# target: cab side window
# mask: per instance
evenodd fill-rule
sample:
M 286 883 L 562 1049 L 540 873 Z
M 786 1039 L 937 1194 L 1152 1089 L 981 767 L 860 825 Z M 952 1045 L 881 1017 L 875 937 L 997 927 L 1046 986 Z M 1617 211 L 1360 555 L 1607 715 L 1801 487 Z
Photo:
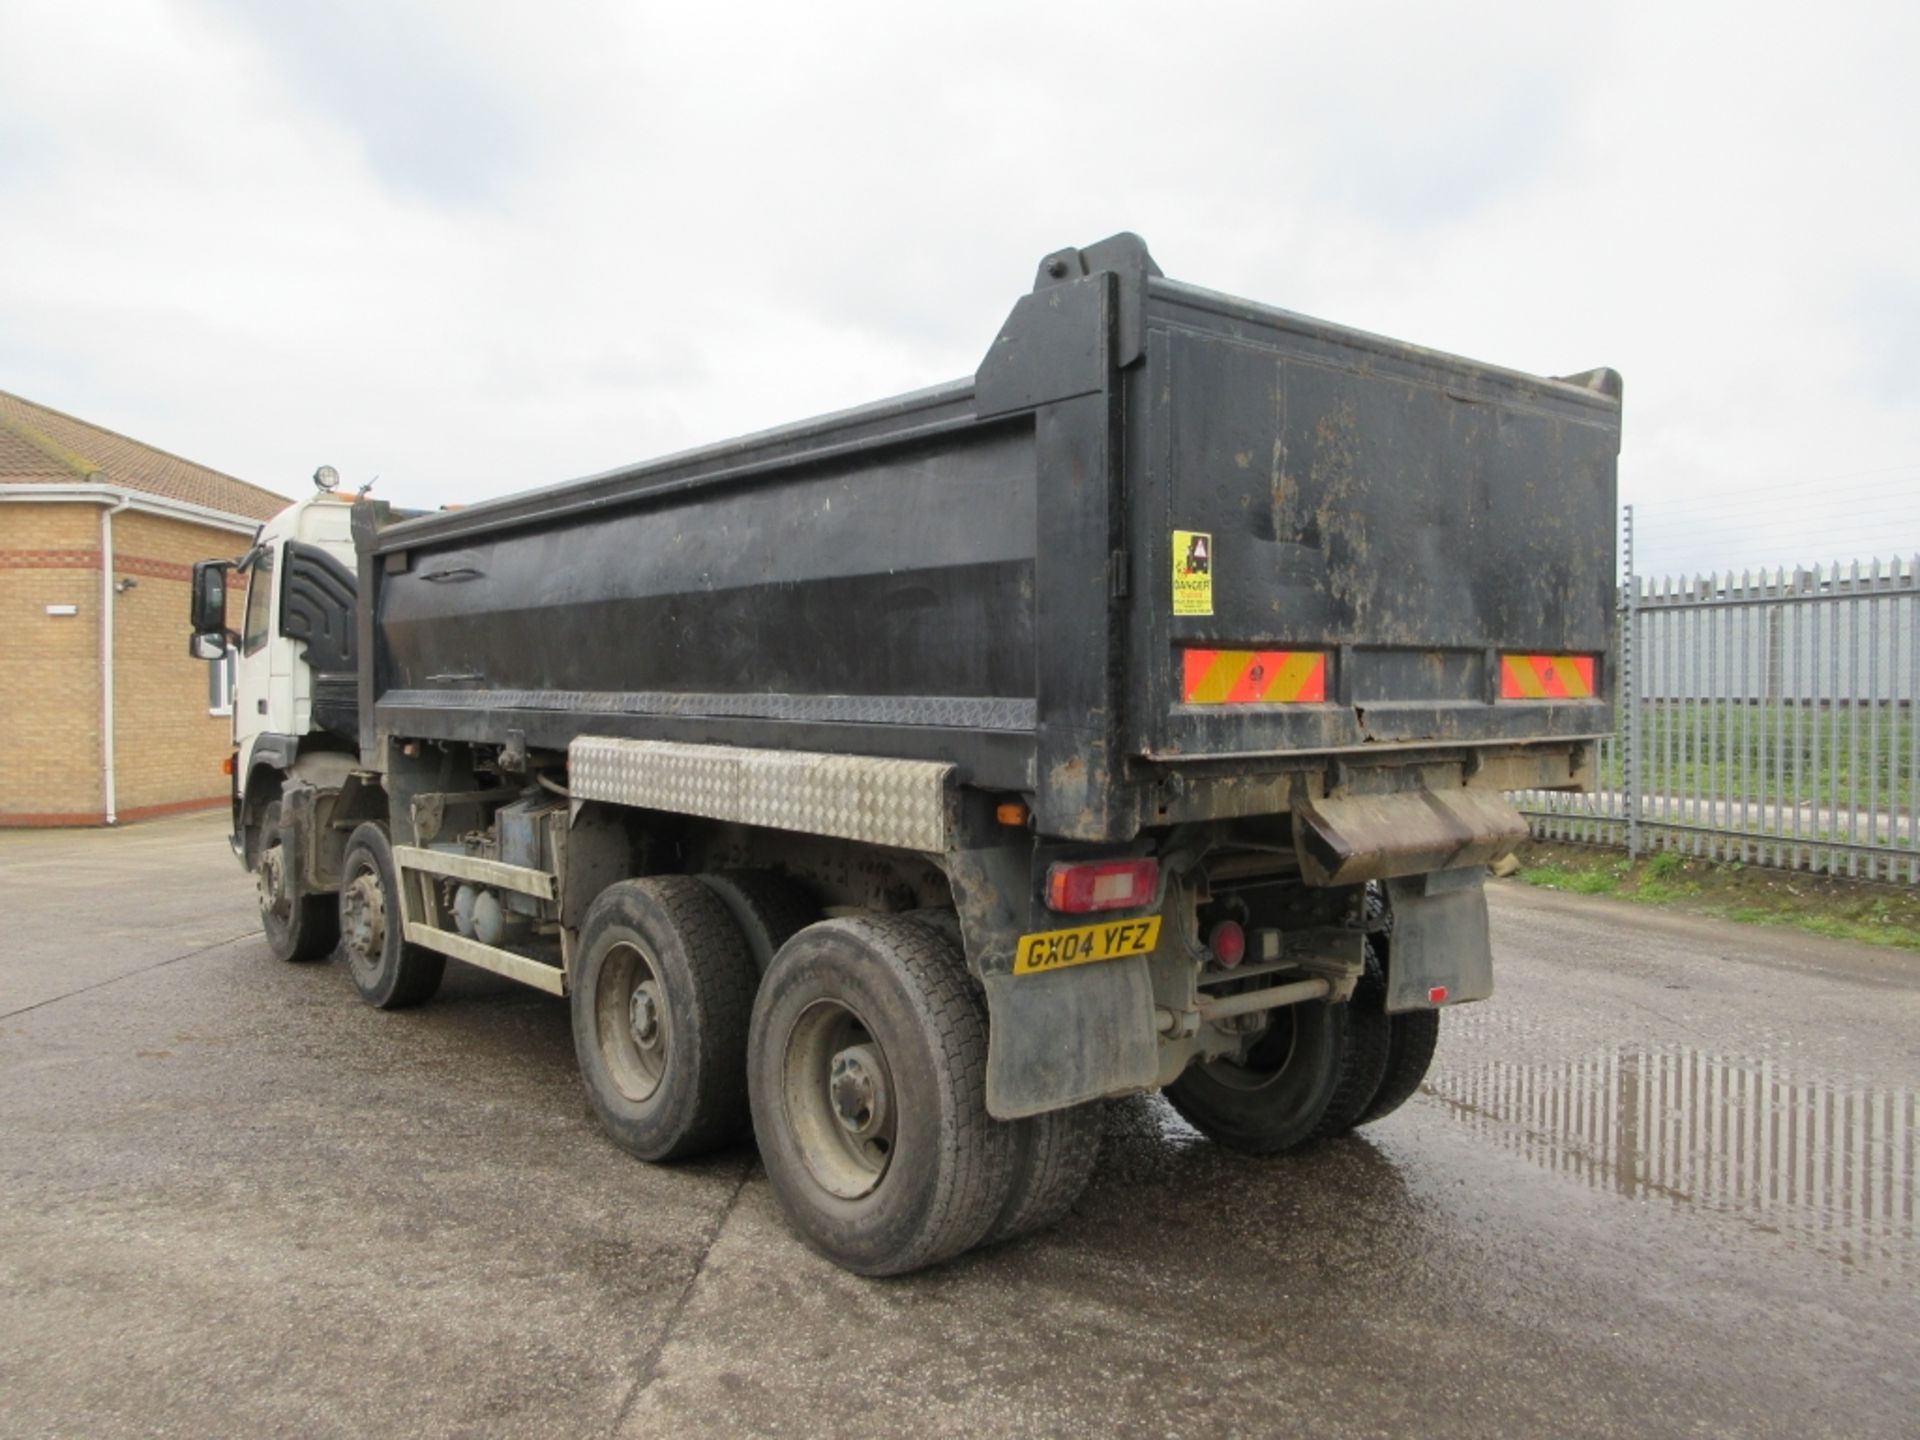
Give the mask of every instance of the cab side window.
M 243 653 L 250 656 L 262 649 L 268 640 L 270 604 L 275 565 L 275 551 L 270 547 L 257 552 L 250 569 L 243 634 Z

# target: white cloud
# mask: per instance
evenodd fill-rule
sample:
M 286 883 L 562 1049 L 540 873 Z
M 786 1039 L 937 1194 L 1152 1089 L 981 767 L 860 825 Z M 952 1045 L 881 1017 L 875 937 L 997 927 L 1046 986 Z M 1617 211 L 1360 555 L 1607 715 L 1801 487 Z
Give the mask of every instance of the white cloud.
M 1020 7 L 355 4 L 292 12 L 241 0 L 125 0 L 87 5 L 15 3 L 0 52 L 0 385 L 290 492 L 322 459 L 402 500 L 478 499 L 965 374 L 1045 251 L 1131 227 L 1179 278 L 1501 363 L 1557 374 L 1612 363 L 1629 381 L 1623 489 L 1640 508 L 1649 571 L 1920 549 L 1920 392 L 1902 371 L 1920 319 L 1920 198 L 1908 175 L 1920 143 L 1920 104 L 1904 71 L 1920 40 L 1911 6 L 1625 6 L 1119 5 L 1056 14 Z

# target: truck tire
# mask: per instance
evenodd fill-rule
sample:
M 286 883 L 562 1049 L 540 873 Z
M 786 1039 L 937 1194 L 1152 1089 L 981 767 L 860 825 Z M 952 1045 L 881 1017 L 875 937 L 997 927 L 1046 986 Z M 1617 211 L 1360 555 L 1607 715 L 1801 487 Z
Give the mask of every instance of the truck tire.
M 263 813 L 256 877 L 261 923 L 272 954 L 281 961 L 303 963 L 328 958 L 339 942 L 336 898 L 329 894 L 307 895 L 299 893 L 296 877 L 290 873 L 280 827 L 281 807 L 277 800 L 269 804 Z
M 1387 1017 L 1389 1032 L 1387 1060 L 1381 1083 L 1356 1123 L 1369 1124 L 1396 1111 L 1416 1093 L 1429 1068 L 1436 1048 L 1441 1016 L 1437 1010 L 1405 1012 Z M 1380 959 L 1383 975 L 1380 1003 L 1384 1013 L 1384 968 L 1392 963 L 1390 953 L 1393 918 L 1384 886 L 1374 881 L 1367 886 L 1367 918 L 1378 926 L 1370 942 L 1370 951 Z
M 388 834 L 378 821 L 359 824 L 350 837 L 343 857 L 341 890 L 338 899 L 338 923 L 350 975 L 362 998 L 379 1009 L 398 1009 L 421 1004 L 435 995 L 444 975 L 445 956 L 404 941 L 396 867 Z
M 1004 1123 L 1014 1133 L 1009 1196 L 980 1244 L 995 1244 L 1049 1228 L 1065 1217 L 1089 1184 L 1099 1155 L 1103 1114 L 1101 1105 L 1091 1103 Z M 903 917 L 938 933 L 951 946 L 954 965 L 964 968 L 964 944 L 959 917 L 954 909 L 942 907 L 906 911 Z
M 1252 1044 L 1245 1063 L 1224 1059 L 1196 1064 L 1166 1088 L 1165 1095 L 1179 1113 L 1205 1135 L 1228 1148 L 1252 1155 L 1283 1153 L 1337 1132 L 1341 1115 L 1367 1080 L 1365 1047 L 1354 1045 L 1350 1023 L 1351 1005 L 1314 1001 L 1274 1010 L 1268 1031 Z
M 721 901 L 744 936 L 758 975 L 764 976 L 774 954 L 799 930 L 821 918 L 819 908 L 800 884 L 773 871 L 743 869 L 715 872 L 698 877 Z
M 746 1046 L 757 976 L 746 940 L 718 897 L 698 880 L 682 875 L 616 882 L 595 898 L 581 925 L 570 1003 L 575 1048 L 590 1103 L 607 1134 L 619 1147 L 649 1162 L 677 1159 L 718 1149 L 745 1135 L 749 1116 L 745 1080 Z
M 800 932 L 775 957 L 756 1000 L 747 1073 L 761 1158 L 786 1215 L 809 1245 L 843 1267 L 870 1276 L 901 1274 L 950 1259 L 977 1244 L 1004 1211 L 1012 1178 L 1013 1128 L 992 1120 L 985 1107 L 987 1020 L 983 1001 L 943 938 L 926 926 L 902 917 L 864 916 L 823 921 Z
M 1357 1123 L 1368 1124 L 1390 1115 L 1415 1094 L 1424 1080 L 1436 1050 L 1441 1018 L 1439 1010 L 1408 1011 L 1390 1017 L 1390 1036 L 1386 1070 L 1379 1088 Z
M 1011 1122 L 1015 1142 L 1009 1196 L 982 1243 L 994 1244 L 1050 1228 L 1065 1217 L 1087 1188 L 1097 1163 L 1102 1139 L 1103 1106 L 1093 1102 Z
M 1379 953 L 1370 941 L 1367 946 L 1365 969 L 1350 1000 L 1336 1008 L 1344 1013 L 1341 1018 L 1347 1032 L 1347 1060 L 1342 1078 L 1316 1133 L 1321 1138 L 1348 1133 L 1363 1121 L 1371 1104 L 1377 1098 L 1388 1074 L 1391 1049 L 1391 1019 L 1385 1011 L 1386 981 Z
M 903 917 L 932 929 L 946 940 L 964 965 L 965 948 L 963 930 L 956 910 L 949 907 L 925 907 L 903 912 Z

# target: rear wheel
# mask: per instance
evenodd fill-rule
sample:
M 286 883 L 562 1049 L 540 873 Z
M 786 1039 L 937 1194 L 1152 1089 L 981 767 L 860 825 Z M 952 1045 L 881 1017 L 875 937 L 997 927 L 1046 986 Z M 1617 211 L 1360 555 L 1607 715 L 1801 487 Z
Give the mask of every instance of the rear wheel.
M 1388 1018 L 1391 1026 L 1386 1070 L 1379 1088 L 1356 1124 L 1368 1124 L 1392 1114 L 1417 1092 L 1429 1069 L 1436 1049 L 1441 1017 L 1437 1010 L 1403 1012 Z
M 776 872 L 744 869 L 715 872 L 700 876 L 701 881 L 719 898 L 743 934 L 758 975 L 764 975 L 774 954 L 796 933 L 820 918 L 819 908 L 800 884 Z
M 744 1057 L 757 974 L 745 940 L 719 899 L 697 880 L 682 876 L 658 876 L 613 884 L 594 901 L 581 925 L 570 1003 L 575 1049 L 591 1104 L 608 1135 L 622 1148 L 650 1162 L 680 1158 L 719 1148 L 741 1137 L 748 1125 Z
M 1096 1165 L 1101 1143 L 1102 1106 L 1090 1103 L 1002 1124 L 1013 1133 L 1009 1192 L 998 1216 L 980 1243 L 993 1244 L 1048 1228 L 1062 1220 L 1086 1189 Z M 949 945 L 954 966 L 964 968 L 964 939 L 956 911 L 942 907 L 909 911 L 904 917 L 938 934 Z
M 330 894 L 302 895 L 281 828 L 281 806 L 277 800 L 267 805 L 261 821 L 260 846 L 255 872 L 261 923 L 272 954 L 281 961 L 306 962 L 327 958 L 339 942 L 335 896 Z
M 996 1243 L 1050 1228 L 1064 1218 L 1086 1190 L 1098 1161 L 1102 1136 L 1102 1106 L 1096 1103 L 1055 1111 L 1013 1122 L 1014 1148 L 1009 1196 L 982 1243 Z
M 1386 1062 L 1380 1084 L 1355 1124 L 1369 1124 L 1394 1112 L 1416 1093 L 1430 1066 L 1436 1048 L 1440 1025 L 1439 1010 L 1411 1011 L 1385 1016 L 1384 968 L 1390 965 L 1393 919 L 1384 887 L 1376 883 L 1368 886 L 1367 915 L 1377 925 L 1369 944 L 1382 963 L 1382 985 L 1378 993 L 1382 1018 L 1389 1026 Z
M 866 1275 L 898 1274 L 939 1263 L 977 1244 L 1005 1210 L 1011 1179 L 1013 1128 L 991 1120 L 985 1105 L 987 1025 L 983 1001 L 944 939 L 924 925 L 899 917 L 854 917 L 813 924 L 782 947 L 764 979 L 755 1008 L 748 1074 L 756 1134 L 768 1176 L 788 1217 L 806 1241 L 837 1264 Z
M 1293 1149 L 1349 1126 L 1378 1087 L 1380 1057 L 1353 1037 L 1351 1005 L 1314 1001 L 1273 1010 L 1266 1030 L 1254 1038 L 1241 1058 L 1197 1063 L 1166 1088 L 1166 1096 L 1178 1112 L 1204 1134 L 1227 1147 L 1251 1154 L 1273 1154 Z
M 387 832 L 378 822 L 366 822 L 357 827 L 349 839 L 342 864 L 342 887 L 338 900 L 338 923 L 350 974 L 362 998 L 379 1009 L 398 1009 L 423 1003 L 435 994 L 444 976 L 445 956 L 405 942 L 395 862 Z
M 1316 1133 L 1322 1136 L 1345 1134 L 1363 1121 L 1371 1103 L 1376 1099 L 1388 1074 L 1392 1031 L 1390 1017 L 1385 1013 L 1386 983 L 1379 955 L 1369 941 L 1363 973 L 1350 1000 L 1338 1007 L 1347 1035 L 1345 1071 Z

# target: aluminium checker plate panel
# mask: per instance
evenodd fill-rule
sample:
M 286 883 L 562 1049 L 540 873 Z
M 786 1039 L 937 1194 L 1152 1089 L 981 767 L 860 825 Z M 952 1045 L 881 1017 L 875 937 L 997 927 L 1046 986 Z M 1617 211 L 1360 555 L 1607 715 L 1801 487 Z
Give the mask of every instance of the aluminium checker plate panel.
M 750 825 L 855 840 L 901 849 L 937 853 L 947 850 L 954 826 L 953 765 L 937 762 L 606 737 L 581 736 L 569 745 L 569 788 L 574 798 L 673 812 Z

